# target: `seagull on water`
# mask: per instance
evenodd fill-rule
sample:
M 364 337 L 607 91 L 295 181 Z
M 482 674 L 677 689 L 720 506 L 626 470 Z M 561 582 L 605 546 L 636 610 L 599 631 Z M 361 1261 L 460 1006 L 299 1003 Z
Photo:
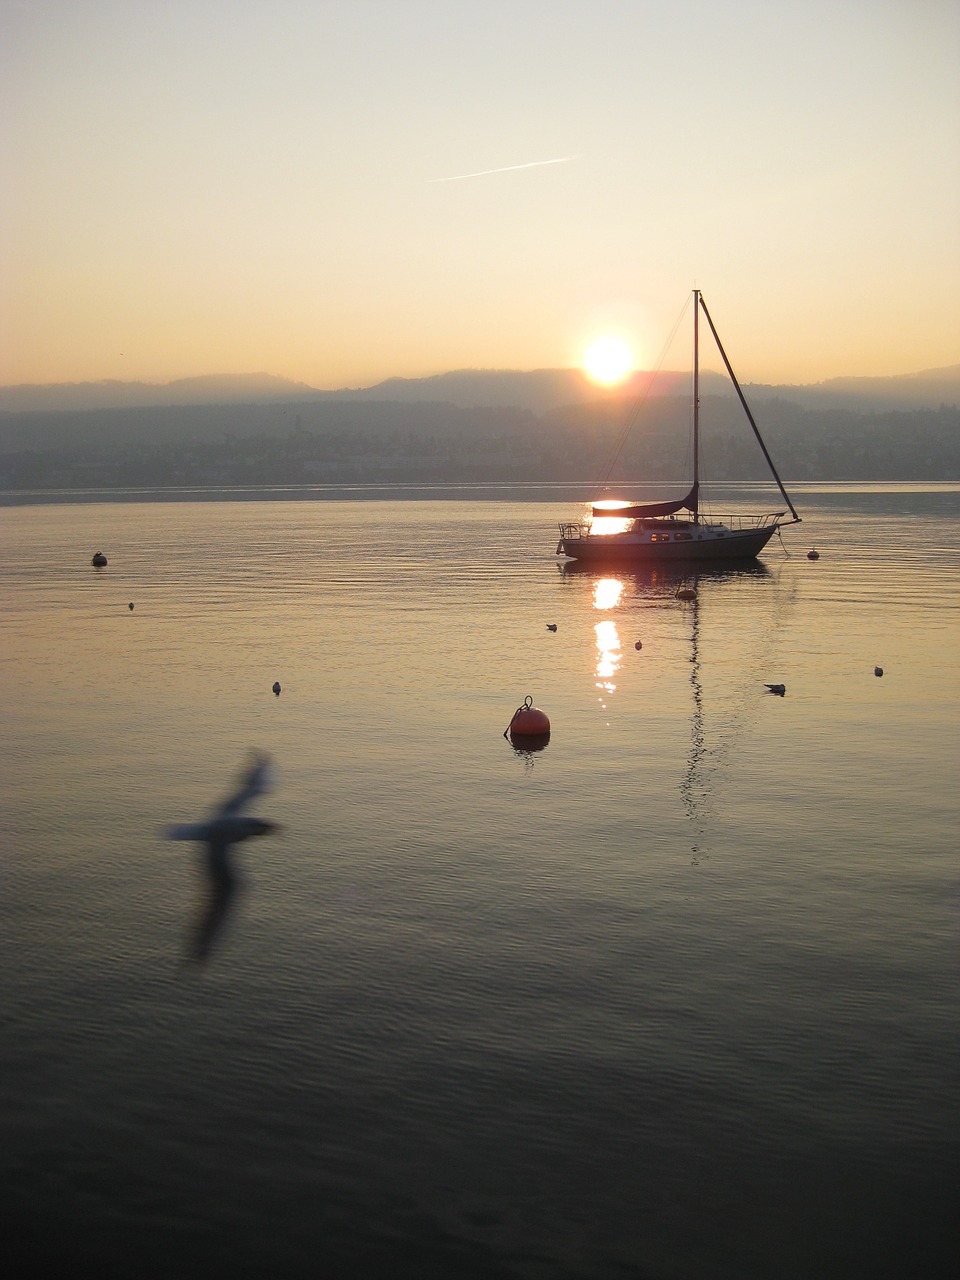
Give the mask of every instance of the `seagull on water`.
M 191 940 L 190 957 L 201 962 L 207 959 L 216 936 L 225 919 L 239 880 L 232 863 L 230 851 L 234 844 L 278 830 L 278 824 L 244 814 L 243 810 L 257 797 L 269 789 L 269 763 L 266 756 L 257 755 L 241 776 L 238 788 L 219 805 L 211 818 L 204 822 L 174 825 L 165 830 L 167 839 L 198 842 L 207 846 L 203 867 L 206 891 Z

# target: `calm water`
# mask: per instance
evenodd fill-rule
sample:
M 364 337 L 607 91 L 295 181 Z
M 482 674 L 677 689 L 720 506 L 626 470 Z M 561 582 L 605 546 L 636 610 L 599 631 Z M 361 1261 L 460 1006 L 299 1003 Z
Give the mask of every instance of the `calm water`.
M 949 1277 L 956 1275 L 960 1092 L 957 806 L 960 578 L 960 486 L 828 487 L 797 492 L 803 519 L 753 572 L 700 574 L 696 603 L 678 602 L 674 575 L 562 571 L 554 555 L 557 522 L 573 509 L 554 501 L 151 501 L 0 507 L 3 857 L 0 885 L 3 1249 L 21 1259 L 109 1275 L 672 1278 Z M 159 838 L 164 824 L 201 818 L 227 790 L 251 747 L 273 756 L 277 786 L 254 809 L 284 830 L 235 849 L 245 885 L 206 968 L 184 963 L 184 942 L 200 891 L 198 850 Z M 550 714 L 554 732 L 544 751 L 518 752 L 501 734 L 525 694 Z

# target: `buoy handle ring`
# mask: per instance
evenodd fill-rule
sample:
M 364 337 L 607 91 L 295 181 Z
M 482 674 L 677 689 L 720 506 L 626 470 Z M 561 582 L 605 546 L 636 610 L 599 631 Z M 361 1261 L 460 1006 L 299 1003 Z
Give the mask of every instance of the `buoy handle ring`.
M 533 701 L 532 696 L 527 695 L 522 705 L 516 709 L 508 725 L 503 734 L 504 738 L 508 737 L 511 729 L 518 716 L 525 711 L 531 710 L 533 706 Z

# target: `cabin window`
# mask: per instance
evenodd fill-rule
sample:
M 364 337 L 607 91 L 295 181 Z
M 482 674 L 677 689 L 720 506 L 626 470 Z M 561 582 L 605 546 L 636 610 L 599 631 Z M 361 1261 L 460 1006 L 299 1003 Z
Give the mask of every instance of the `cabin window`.
M 676 541 L 688 541 L 693 539 L 692 533 L 687 532 L 678 532 L 675 536 Z
M 671 535 L 668 533 L 652 533 L 650 540 L 652 542 L 669 542 Z

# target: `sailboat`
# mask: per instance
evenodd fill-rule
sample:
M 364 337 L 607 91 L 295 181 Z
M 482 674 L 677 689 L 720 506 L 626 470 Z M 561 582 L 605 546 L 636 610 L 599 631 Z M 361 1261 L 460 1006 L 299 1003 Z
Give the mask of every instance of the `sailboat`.
M 673 501 L 634 504 L 614 499 L 597 500 L 592 505 L 592 519 L 573 523 L 561 523 L 556 553 L 584 563 L 649 563 L 745 560 L 755 558 L 779 528 L 801 522 L 764 443 L 699 289 L 693 291 L 694 366 L 693 371 L 693 485 L 685 495 Z M 701 510 L 700 489 L 700 421 L 699 366 L 700 312 L 706 319 L 726 369 L 791 517 L 784 511 L 756 515 L 750 514 L 714 517 Z

